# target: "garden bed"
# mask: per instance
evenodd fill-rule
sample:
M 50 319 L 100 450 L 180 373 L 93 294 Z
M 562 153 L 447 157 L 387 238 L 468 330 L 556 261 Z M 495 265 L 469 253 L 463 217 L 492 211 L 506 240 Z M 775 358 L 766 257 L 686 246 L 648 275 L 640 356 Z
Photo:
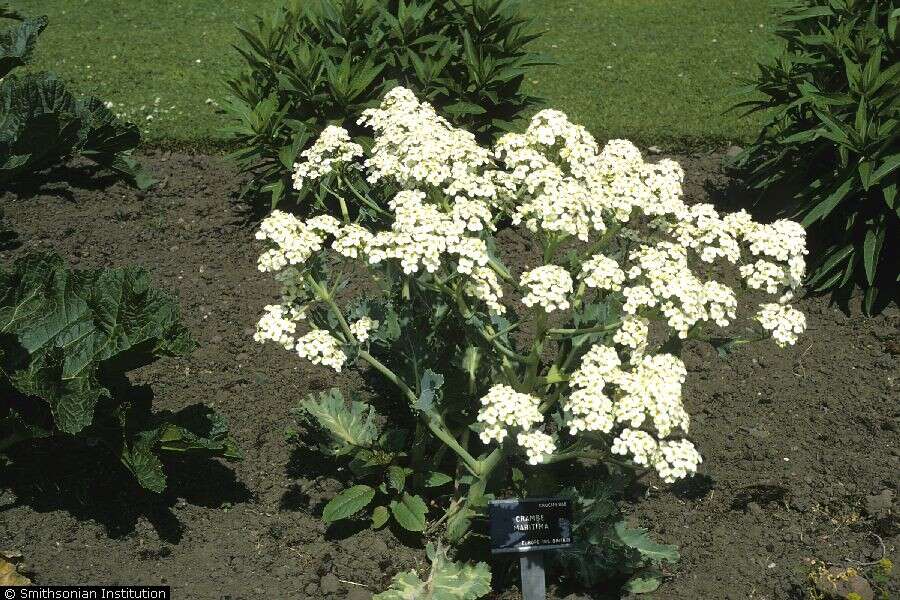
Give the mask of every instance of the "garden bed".
M 166 154 L 141 157 L 163 183 L 146 194 L 96 178 L 77 177 L 72 185 L 47 181 L 38 189 L 0 195 L 0 204 L 22 245 L 0 253 L 5 266 L 24 251 L 52 247 L 78 267 L 144 265 L 157 285 L 178 293 L 185 321 L 201 345 L 188 361 L 165 360 L 134 374 L 164 409 L 203 401 L 226 414 L 246 460 L 232 465 L 201 462 L 175 465 L 168 491 L 160 497 L 138 490 L 117 464 L 88 462 L 74 444 L 58 455 L 46 443 L 19 455 L 0 485 L 0 549 L 21 550 L 40 584 L 137 583 L 172 585 L 179 600 L 215 598 L 364 598 L 384 588 L 392 575 L 423 560 L 425 554 L 403 535 L 339 525 L 328 528 L 320 521 L 321 506 L 341 489 L 316 456 L 302 452 L 287 437 L 291 409 L 303 395 L 333 386 L 361 389 L 365 381 L 357 369 L 340 375 L 251 340 L 259 309 L 277 294 L 271 279 L 256 271 L 255 216 L 235 200 L 240 181 L 220 158 Z M 882 557 L 882 541 L 889 556 L 900 543 L 896 506 L 884 490 L 897 494 L 900 367 L 900 314 L 894 307 L 878 317 L 847 316 L 823 298 L 807 298 L 796 305 L 807 314 L 809 330 L 796 345 L 782 350 L 769 343 L 719 361 L 710 348 L 689 345 L 684 358 L 690 371 L 684 401 L 693 419 L 692 438 L 706 458 L 701 475 L 672 488 L 649 487 L 627 507 L 631 520 L 651 529 L 658 540 L 679 545 L 682 558 L 655 599 L 797 598 L 812 559 L 848 566 Z M 689 202 L 721 201 L 730 183 L 720 172 L 721 155 L 678 157 L 687 175 L 685 193 Z M 495 580 L 503 580 L 503 569 L 494 568 Z

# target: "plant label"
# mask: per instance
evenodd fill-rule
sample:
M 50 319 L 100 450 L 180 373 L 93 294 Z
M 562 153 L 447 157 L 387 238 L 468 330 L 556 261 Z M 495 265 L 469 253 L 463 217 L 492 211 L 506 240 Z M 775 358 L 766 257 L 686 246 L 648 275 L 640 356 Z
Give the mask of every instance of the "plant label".
M 567 548 L 573 545 L 572 533 L 573 513 L 571 500 L 564 498 L 530 498 L 491 501 L 489 507 L 491 550 L 493 554 L 531 552 Z

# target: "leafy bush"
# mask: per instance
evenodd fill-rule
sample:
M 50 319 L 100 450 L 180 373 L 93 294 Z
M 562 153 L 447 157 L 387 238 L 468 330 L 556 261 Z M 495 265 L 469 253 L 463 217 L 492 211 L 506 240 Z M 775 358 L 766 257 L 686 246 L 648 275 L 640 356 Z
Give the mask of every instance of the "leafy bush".
M 19 23 L 0 32 L 0 184 L 21 180 L 23 176 L 52 166 L 74 155 L 83 156 L 122 175 L 143 190 L 155 182 L 144 169 L 126 153 L 140 144 L 140 133 L 134 124 L 122 122 L 96 97 L 76 98 L 59 78 L 49 73 L 10 74 L 14 70 L 28 64 L 38 37 L 48 24 L 47 17 L 27 18 L 0 5 L 0 18 L 17 19 Z
M 545 61 L 526 47 L 541 34 L 529 32 L 530 21 L 518 15 L 518 4 L 513 0 L 316 0 L 308 2 L 291 2 L 268 17 L 257 17 L 255 31 L 240 29 L 247 45 L 238 49 L 248 65 L 245 71 L 228 83 L 233 93 L 224 107 L 238 122 L 229 132 L 240 149 L 234 155 L 244 171 L 253 174 L 248 190 L 255 194 L 270 193 L 273 208 L 291 192 L 291 170 L 300 153 L 329 124 L 340 125 L 358 137 L 364 130 L 355 124 L 363 109 L 374 107 L 386 91 L 401 83 L 441 108 L 450 119 L 488 142 L 537 101 L 519 91 L 527 68 Z
M 900 11 L 894 2 L 881 0 L 794 0 L 784 6 L 777 35 L 787 43 L 784 52 L 772 62 L 761 64 L 759 77 L 745 90 L 762 96 L 737 105 L 749 107 L 748 112 L 768 111 L 769 118 L 754 144 L 737 157 L 735 165 L 746 173 L 752 186 L 765 194 L 763 201 L 770 206 L 777 201 L 776 210 L 800 219 L 811 231 L 822 250 L 812 262 L 809 284 L 818 291 L 832 290 L 846 297 L 857 284 L 865 288 L 864 307 L 870 312 L 897 298 L 900 271 L 900 204 L 897 193 L 897 169 L 900 164 L 900 45 L 897 34 Z
M 147 403 L 135 399 L 125 373 L 165 356 L 186 356 L 196 345 L 180 322 L 176 303 L 165 294 L 150 287 L 148 274 L 139 268 L 70 271 L 56 254 L 31 254 L 16 261 L 12 271 L 0 273 L 0 451 L 30 440 L 63 434 L 100 441 L 110 448 L 143 487 L 158 492 L 165 488 L 166 479 L 159 453 L 197 452 L 236 460 L 240 455 L 229 436 L 224 418 L 200 404 L 175 412 L 152 413 Z
M 735 268 L 745 283 L 779 299 L 762 303 L 748 324 L 742 342 L 773 338 L 780 345 L 793 344 L 806 325 L 804 315 L 785 303 L 804 273 L 805 232 L 798 224 L 784 220 L 763 226 L 744 212 L 721 216 L 709 205 L 686 206 L 681 198 L 682 170 L 671 160 L 648 165 L 630 142 L 615 139 L 601 150 L 589 133 L 552 109 L 537 113 L 524 134 L 506 134 L 490 150 L 447 122 L 409 90 L 399 87 L 388 93 L 379 108 L 364 112 L 363 121 L 376 135 L 364 164 L 346 132 L 328 129 L 317 143 L 330 159 L 311 158 L 297 167 L 298 179 L 317 179 L 343 168 L 348 176 L 329 192 L 349 206 L 362 201 L 348 184 L 354 176 L 396 189 L 381 221 L 370 226 L 325 214 L 304 219 L 276 210 L 262 223 L 256 237 L 267 245 L 257 264 L 284 286 L 281 302 L 267 306 L 254 335 L 338 372 L 357 364 L 368 367 L 394 390 L 367 404 L 332 391 L 306 401 L 301 409 L 320 434 L 320 450 L 347 463 L 357 483 L 326 506 L 324 517 L 330 520 L 368 515 L 377 528 L 392 518 L 403 528 L 434 535 L 440 526 L 453 544 L 468 538 L 494 494 L 509 488 L 515 471 L 530 471 L 529 479 L 570 461 L 588 459 L 653 471 L 666 483 L 694 474 L 701 457 L 685 436 L 690 421 L 680 396 L 687 370 L 678 355 L 684 338 L 720 343 L 716 329 L 739 321 L 737 294 L 712 276 Z M 524 234 L 524 245 L 505 255 L 495 236 L 498 221 L 510 222 Z M 505 257 L 529 266 L 511 270 Z M 440 507 L 443 515 L 432 521 L 432 507 Z
M 645 529 L 628 527 L 619 508 L 621 489 L 625 482 L 616 477 L 611 477 L 606 481 L 585 483 L 565 490 L 561 494 L 572 499 L 574 507 L 574 519 L 572 533 L 574 543 L 572 547 L 554 553 L 556 560 L 586 588 L 593 588 L 609 580 L 624 580 L 623 590 L 633 593 L 645 593 L 654 591 L 661 585 L 663 577 L 661 567 L 664 560 L 672 564 L 680 558 L 676 546 L 656 543 L 650 539 Z

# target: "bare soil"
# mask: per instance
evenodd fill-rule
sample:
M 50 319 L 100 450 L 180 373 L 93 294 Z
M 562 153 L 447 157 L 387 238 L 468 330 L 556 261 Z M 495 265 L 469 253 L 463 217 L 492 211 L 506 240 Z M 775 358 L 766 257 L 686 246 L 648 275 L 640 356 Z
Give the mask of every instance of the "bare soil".
M 250 338 L 261 307 L 276 297 L 273 283 L 255 269 L 254 215 L 234 199 L 240 183 L 232 168 L 219 158 L 165 153 L 142 157 L 163 183 L 145 194 L 74 167 L 68 172 L 1 195 L 0 205 L 18 240 L 0 251 L 4 267 L 27 250 L 53 248 L 78 267 L 144 265 L 157 285 L 178 294 L 185 321 L 201 345 L 188 361 L 165 360 L 133 374 L 163 409 L 204 402 L 226 414 L 247 459 L 232 465 L 206 461 L 173 463 L 169 490 L 161 497 L 138 490 L 114 461 L 97 462 L 97 453 L 68 442 L 45 442 L 16 452 L 14 465 L 0 470 L 0 548 L 21 550 L 38 584 L 122 583 L 169 584 L 178 600 L 283 598 L 319 600 L 364 599 L 383 589 L 394 573 L 422 564 L 424 553 L 415 541 L 389 530 L 373 532 L 362 526 L 326 527 L 319 518 L 322 505 L 341 489 L 338 481 L 286 438 L 291 409 L 303 395 L 333 386 L 363 387 L 361 372 L 335 375 Z M 665 585 L 651 596 L 659 600 L 737 599 L 801 599 L 811 559 L 847 566 L 896 555 L 900 539 L 897 496 L 900 470 L 900 313 L 894 306 L 878 317 L 866 318 L 852 305 L 849 315 L 820 297 L 801 300 L 810 327 L 797 346 L 782 350 L 763 344 L 721 360 L 709 347 L 689 345 L 684 356 L 690 371 L 685 398 L 693 420 L 691 436 L 705 457 L 701 476 L 673 487 L 651 487 L 624 506 L 630 520 L 651 530 L 657 540 L 679 545 L 682 556 Z M 733 185 L 720 171 L 721 155 L 677 156 L 688 175 L 686 194 L 691 201 L 723 202 Z M 554 585 L 553 598 L 618 598 L 614 589 L 586 590 Z M 497 589 L 497 598 L 518 599 L 515 589 Z M 900 597 L 896 577 L 888 597 Z

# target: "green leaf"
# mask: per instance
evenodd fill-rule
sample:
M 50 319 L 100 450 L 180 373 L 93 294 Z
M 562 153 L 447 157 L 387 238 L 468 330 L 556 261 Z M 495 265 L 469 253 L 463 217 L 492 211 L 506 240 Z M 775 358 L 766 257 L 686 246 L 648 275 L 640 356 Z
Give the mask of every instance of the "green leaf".
M 374 529 L 379 529 L 384 526 L 390 517 L 389 509 L 381 504 L 373 509 L 371 528 Z
M 484 114 L 488 111 L 481 106 L 468 102 L 461 101 L 446 106 L 442 108 L 442 112 L 452 115 L 475 115 Z
M 867 280 L 870 286 L 874 284 L 879 257 L 882 249 L 885 235 L 885 228 L 882 221 L 878 226 L 872 225 L 866 231 L 864 243 L 864 250 L 863 254 L 864 264 Z
M 871 184 L 877 184 L 882 179 L 900 167 L 900 153 L 896 153 L 885 158 L 881 165 L 874 172 L 871 177 Z
M 409 468 L 401 467 L 394 465 L 388 466 L 388 481 L 391 487 L 398 492 L 402 492 L 405 486 L 407 477 L 414 471 Z
M 630 593 L 639 594 L 652 592 L 658 589 L 662 583 L 661 574 L 657 572 L 642 572 L 634 576 L 625 583 L 624 589 Z
M 56 427 L 63 432 L 76 434 L 93 422 L 94 410 L 99 400 L 110 395 L 109 385 L 123 377 L 126 372 L 152 362 L 161 356 L 178 356 L 188 354 L 195 345 L 179 320 L 177 304 L 166 294 L 151 288 L 148 274 L 140 268 L 82 271 L 70 271 L 58 255 L 36 253 L 17 260 L 12 272 L 0 274 L 0 332 L 6 340 L 14 340 L 20 349 L 16 360 L 4 368 L 12 384 L 20 393 L 41 398 L 51 409 Z
M 390 503 L 390 509 L 395 519 L 403 528 L 413 532 L 419 532 L 424 531 L 426 520 L 427 506 L 421 497 L 404 493 L 400 501 L 392 500 Z
M 149 402 L 135 402 L 124 406 L 119 414 L 122 435 L 120 457 L 123 464 L 131 471 L 142 486 L 155 492 L 161 492 L 165 489 L 166 479 L 162 463 L 158 456 L 161 452 L 202 454 L 236 460 L 243 456 L 229 436 L 227 422 L 224 418 L 208 407 L 199 404 L 188 407 L 174 414 L 165 411 L 154 414 L 150 412 Z M 114 439 L 109 439 L 110 446 L 118 445 Z
M 332 523 L 336 521 L 350 517 L 369 504 L 374 499 L 375 493 L 374 489 L 366 485 L 356 485 L 345 490 L 328 502 L 323 511 L 323 520 L 327 523 Z
M 434 401 L 437 393 L 443 385 L 444 381 L 444 376 L 429 369 L 423 374 L 420 385 L 421 392 L 415 407 L 422 412 L 430 413 L 434 411 Z
M 338 456 L 350 453 L 360 448 L 371 448 L 379 436 L 379 429 L 375 422 L 376 416 L 374 408 L 361 402 L 352 401 L 347 405 L 340 390 L 332 388 L 317 395 L 310 395 L 300 403 L 300 410 L 313 418 L 315 422 L 330 437 L 330 444 L 323 449 Z
M 801 223 L 804 227 L 808 227 L 812 224 L 828 216 L 834 209 L 850 192 L 853 188 L 856 178 L 850 177 L 845 180 L 803 217 Z
M 644 557 L 652 561 L 668 561 L 673 562 L 679 560 L 679 554 L 676 546 L 661 544 L 652 541 L 647 534 L 646 530 L 642 528 L 630 528 L 624 520 L 617 523 L 614 528 L 615 533 L 619 541 L 623 544 L 638 551 Z
M 18 24 L 0 32 L 0 79 L 6 77 L 13 69 L 23 66 L 29 62 L 33 53 L 38 38 L 48 24 L 48 17 L 42 16 L 36 18 L 24 19 Z
M 431 471 L 426 472 L 424 485 L 429 488 L 442 486 L 453 481 L 453 478 L 443 473 Z
M 432 562 L 430 572 L 424 581 L 413 571 L 403 572 L 395 576 L 388 590 L 374 596 L 372 600 L 476 600 L 488 594 L 491 589 L 491 575 L 488 564 L 481 562 L 473 566 L 451 561 L 447 556 L 446 550 L 440 547 L 436 548 L 428 543 L 427 552 Z
M 465 505 L 455 511 L 447 520 L 447 536 L 449 541 L 454 544 L 458 543 L 461 540 L 471 531 L 472 519 L 476 513 Z
M 13 401 L 21 395 L 28 398 L 25 410 L 9 410 L 0 421 L 0 430 L 11 427 L 32 437 L 48 436 L 55 430 L 102 439 L 143 487 L 161 493 L 167 483 L 159 453 L 190 453 L 234 459 L 242 457 L 229 435 L 225 419 L 207 407 L 197 404 L 177 412 L 151 412 L 150 399 L 131 398 L 126 373 L 164 356 L 185 356 L 195 345 L 179 320 L 177 304 L 165 294 L 151 288 L 147 274 L 139 268 L 71 271 L 57 254 L 34 253 L 17 260 L 12 272 L 0 272 L 0 364 L 10 388 L 5 391 Z

